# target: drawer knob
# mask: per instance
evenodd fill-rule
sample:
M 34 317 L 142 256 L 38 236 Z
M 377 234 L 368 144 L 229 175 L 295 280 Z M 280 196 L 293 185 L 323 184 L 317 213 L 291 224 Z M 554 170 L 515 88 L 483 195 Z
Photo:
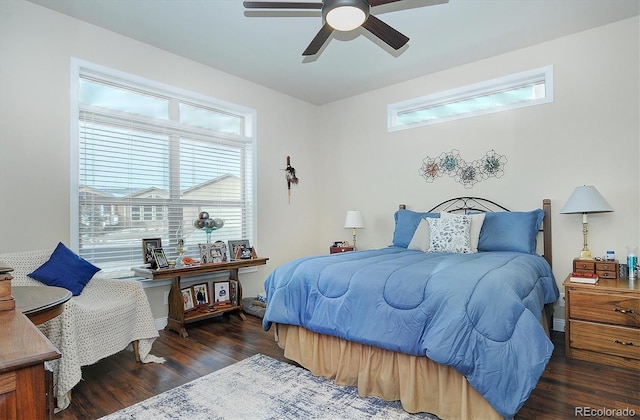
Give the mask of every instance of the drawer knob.
M 614 339 L 614 343 L 619 344 L 626 346 L 634 346 L 634 343 L 630 341 L 631 342 L 627 342 L 621 341 L 616 339 L 615 341 Z
M 613 311 L 618 312 L 624 314 L 635 314 L 635 310 L 631 309 L 627 310 L 618 308 L 617 307 L 613 309 Z

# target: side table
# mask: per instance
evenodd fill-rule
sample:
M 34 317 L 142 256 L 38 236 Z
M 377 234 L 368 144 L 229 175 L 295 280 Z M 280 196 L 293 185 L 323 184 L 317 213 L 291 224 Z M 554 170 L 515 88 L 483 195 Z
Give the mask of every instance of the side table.
M 63 304 L 72 297 L 72 293 L 68 290 L 60 287 L 48 286 L 12 286 L 12 294 L 16 303 L 16 309 L 24 314 L 36 325 L 41 324 L 59 315 L 63 312 Z
M 640 281 L 636 280 L 600 278 L 597 284 L 586 284 L 571 282 L 568 276 L 563 285 L 565 289 L 565 345 L 567 357 L 610 365 L 635 369 L 640 368 Z

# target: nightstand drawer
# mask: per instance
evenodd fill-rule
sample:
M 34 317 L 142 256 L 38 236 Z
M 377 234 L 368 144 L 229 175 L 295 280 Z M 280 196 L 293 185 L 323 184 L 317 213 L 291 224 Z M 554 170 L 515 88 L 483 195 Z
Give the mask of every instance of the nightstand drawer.
M 615 279 L 619 276 L 618 275 L 617 271 L 600 271 L 596 270 L 596 274 L 601 278 L 610 278 Z
M 574 269 L 573 271 L 595 271 L 595 261 L 589 260 L 583 260 L 575 259 L 573 263 Z
M 640 327 L 640 298 L 634 296 L 608 295 L 604 294 L 590 293 L 583 291 L 572 291 L 570 297 L 569 318 L 576 319 L 635 327 Z
M 640 330 L 632 328 L 621 327 L 580 321 L 572 321 L 570 333 L 570 343 L 573 348 L 587 350 L 622 357 L 636 359 L 640 359 Z
M 335 247 L 331 246 L 330 249 L 330 253 L 332 254 L 336 253 L 349 252 L 354 250 L 354 248 L 352 247 Z
M 595 262 L 595 270 L 598 271 L 606 271 L 617 272 L 618 268 L 618 264 L 614 262 L 610 261 L 599 261 Z

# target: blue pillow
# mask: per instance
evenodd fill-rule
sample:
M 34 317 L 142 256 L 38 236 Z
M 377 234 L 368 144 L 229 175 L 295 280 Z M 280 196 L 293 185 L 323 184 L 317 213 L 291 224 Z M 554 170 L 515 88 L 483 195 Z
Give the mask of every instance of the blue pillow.
M 536 238 L 544 217 L 544 213 L 540 208 L 529 212 L 486 212 L 485 219 L 479 237 L 478 250 L 482 252 L 485 251 L 511 251 L 535 254 L 537 241 Z
M 74 296 L 79 295 L 83 289 L 96 272 L 100 269 L 74 253 L 63 244 L 59 243 L 48 261 L 31 273 L 27 275 L 48 285 L 66 288 L 71 291 Z
M 409 210 L 403 209 L 396 211 L 394 216 L 395 222 L 395 227 L 393 239 L 393 245 L 395 246 L 407 248 L 411 241 L 421 219 L 428 217 L 437 218 L 441 217 L 439 213 L 424 213 L 416 212 Z

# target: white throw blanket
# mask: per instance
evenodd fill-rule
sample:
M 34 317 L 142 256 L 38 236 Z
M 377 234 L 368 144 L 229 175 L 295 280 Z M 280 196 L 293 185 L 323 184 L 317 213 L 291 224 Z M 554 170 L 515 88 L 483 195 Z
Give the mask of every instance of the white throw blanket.
M 62 358 L 47 363 L 54 376 L 54 394 L 57 399 L 57 411 L 67 408 L 70 402 L 69 392 L 82 378 L 81 367 L 93 364 L 126 348 L 132 341 L 139 340 L 139 359 L 144 363 L 165 361 L 150 354 L 153 342 L 159 336 L 144 289 L 139 282 L 130 280 L 117 280 L 105 278 L 99 271 L 85 287 L 79 296 L 75 296 L 65 303 L 63 312 L 60 316 L 37 326 L 58 349 L 62 354 Z M 13 268 L 12 286 L 30 286 L 43 285 L 38 281 L 26 276 L 47 261 L 53 250 L 27 252 L 0 254 L 0 261 Z

